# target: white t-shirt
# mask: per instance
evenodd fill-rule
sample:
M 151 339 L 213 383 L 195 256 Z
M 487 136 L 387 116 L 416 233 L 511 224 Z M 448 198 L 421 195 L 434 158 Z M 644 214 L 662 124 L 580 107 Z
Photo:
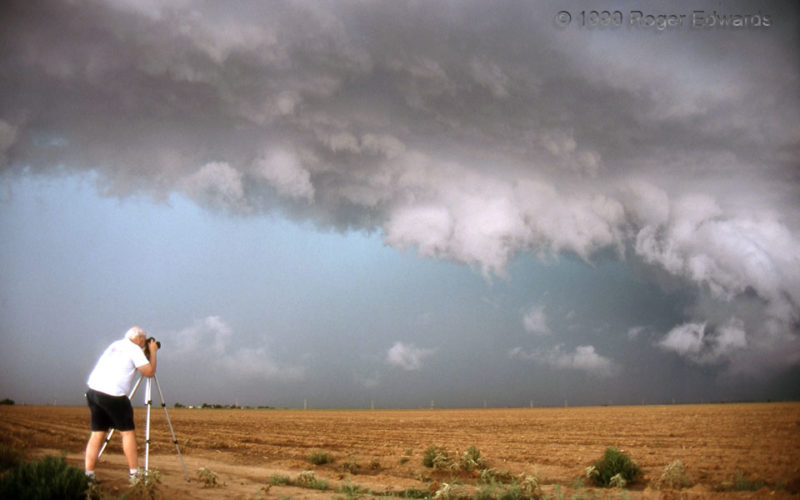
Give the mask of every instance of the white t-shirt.
M 96 364 L 87 381 L 88 388 L 113 396 L 128 396 L 137 368 L 149 364 L 143 350 L 131 340 L 125 338 L 114 342 L 106 349 Z

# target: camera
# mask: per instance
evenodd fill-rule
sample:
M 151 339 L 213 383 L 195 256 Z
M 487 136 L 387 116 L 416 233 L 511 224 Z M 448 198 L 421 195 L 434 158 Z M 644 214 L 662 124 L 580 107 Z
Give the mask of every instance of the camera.
M 159 340 L 158 342 L 154 337 L 150 337 L 146 339 L 145 345 L 143 349 L 146 357 L 149 361 L 150 357 L 150 352 L 149 345 L 151 341 L 155 340 L 156 344 L 159 349 L 161 348 L 161 344 Z

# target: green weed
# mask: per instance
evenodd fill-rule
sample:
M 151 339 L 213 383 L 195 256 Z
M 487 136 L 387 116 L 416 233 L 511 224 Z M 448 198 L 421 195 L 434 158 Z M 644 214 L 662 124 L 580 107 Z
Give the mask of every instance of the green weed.
M 317 450 L 311 453 L 308 458 L 308 461 L 314 465 L 324 465 L 333 462 L 333 456 L 329 453 Z
M 366 493 L 366 490 L 351 481 L 348 481 L 340 486 L 339 493 L 345 494 L 349 498 L 358 498 L 362 493 Z
M 475 446 L 471 446 L 466 450 L 464 451 L 456 465 L 456 469 L 464 471 L 470 471 L 478 469 L 486 469 L 486 460 L 481 455 L 480 451 Z
M 450 458 L 446 451 L 439 446 L 431 445 L 425 450 L 422 463 L 425 467 L 437 469 L 443 468 L 443 465 L 449 464 Z
M 138 472 L 131 487 L 127 492 L 120 496 L 120 500 L 154 500 L 161 497 L 158 487 L 161 482 L 161 473 L 155 470 L 143 471 Z
M 489 468 L 481 471 L 480 479 L 482 483 L 488 484 L 497 483 L 511 483 L 515 477 L 509 471 L 505 470 L 500 470 L 493 468 Z
M 327 481 L 323 480 L 317 478 L 314 472 L 310 471 L 302 471 L 298 476 L 292 483 L 293 485 L 301 487 L 319 490 L 328 490 L 328 485 Z
M 423 458 L 423 465 L 438 471 L 465 472 L 469 472 L 475 470 L 483 470 L 487 468 L 487 462 L 480 452 L 475 446 L 471 446 L 455 459 L 443 448 L 436 446 L 431 446 L 426 449 Z
M 199 481 L 203 486 L 205 488 L 218 487 L 218 478 L 217 474 L 210 470 L 204 467 L 202 467 L 197 470 L 197 476 Z
M 616 448 L 610 447 L 605 450 L 604 456 L 593 465 L 586 469 L 586 477 L 601 486 L 607 487 L 611 486 L 616 487 L 623 487 L 628 484 L 635 482 L 640 474 L 640 469 L 632 459 L 626 454 Z
M 291 479 L 288 475 L 277 474 L 270 476 L 269 481 L 269 485 L 291 485 Z
M 0 472 L 16 467 L 22 463 L 24 457 L 21 451 L 5 443 L 0 443 Z
M 658 481 L 659 488 L 679 489 L 691 486 L 691 482 L 686 473 L 686 467 L 680 460 L 676 460 L 665 466 L 665 467 Z
M 37 461 L 31 462 L 21 462 L 6 472 L 0 480 L 0 498 L 31 499 L 49 498 L 70 499 L 84 499 L 90 482 L 82 470 L 67 465 L 64 455 L 59 458 L 48 456 Z

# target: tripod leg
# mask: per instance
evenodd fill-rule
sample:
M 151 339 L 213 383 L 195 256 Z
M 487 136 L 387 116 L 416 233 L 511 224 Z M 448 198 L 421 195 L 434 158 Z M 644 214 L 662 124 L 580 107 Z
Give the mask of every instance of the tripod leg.
M 152 378 L 148 378 L 146 383 L 145 390 L 146 391 L 145 396 L 147 409 L 146 410 L 145 446 L 145 473 L 149 473 L 149 458 L 150 436 L 150 418 L 152 398 L 151 397 L 151 386 Z
M 189 477 L 178 445 L 178 441 L 175 434 L 167 411 L 166 406 L 165 400 L 157 378 L 154 374 L 153 380 L 155 380 L 156 385 L 160 398 L 162 407 L 165 413 L 166 419 L 176 451 L 182 467 L 186 481 L 189 482 Z
M 103 444 L 98 454 L 98 459 L 102 454 L 107 446 L 114 432 L 114 430 L 112 427 L 107 434 Z M 141 382 L 143 377 L 141 374 L 130 394 L 128 397 L 131 401 L 136 392 Z

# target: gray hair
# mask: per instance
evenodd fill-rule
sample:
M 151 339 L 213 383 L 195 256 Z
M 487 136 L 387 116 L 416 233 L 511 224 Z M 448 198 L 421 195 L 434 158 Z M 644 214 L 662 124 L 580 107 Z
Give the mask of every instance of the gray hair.
M 125 337 L 125 338 L 133 340 L 134 339 L 139 336 L 145 336 L 147 335 L 145 331 L 141 327 L 137 326 L 133 326 L 126 332 Z

